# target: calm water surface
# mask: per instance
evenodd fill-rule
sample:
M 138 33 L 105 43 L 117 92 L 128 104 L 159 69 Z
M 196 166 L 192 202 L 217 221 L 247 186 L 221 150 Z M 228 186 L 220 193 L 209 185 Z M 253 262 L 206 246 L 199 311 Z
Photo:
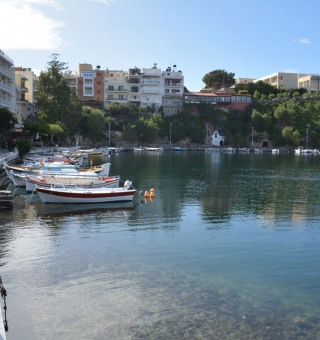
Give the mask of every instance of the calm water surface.
M 154 201 L 145 202 L 143 196 L 137 196 L 133 205 L 105 205 L 65 206 L 42 204 L 35 195 L 26 195 L 22 189 L 16 189 L 14 210 L 0 214 L 0 272 L 7 290 L 8 340 L 61 339 L 166 339 L 320 339 L 320 156 L 230 154 L 185 152 L 177 153 L 164 152 L 160 154 L 146 154 L 122 153 L 111 157 L 111 173 L 133 181 L 134 186 L 143 192 L 153 187 L 156 194 Z

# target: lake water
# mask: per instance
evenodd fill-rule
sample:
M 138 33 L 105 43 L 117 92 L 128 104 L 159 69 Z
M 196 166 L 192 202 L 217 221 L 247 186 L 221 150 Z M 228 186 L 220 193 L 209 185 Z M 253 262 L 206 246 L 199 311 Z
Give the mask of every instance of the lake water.
M 24 189 L 15 189 L 14 210 L 0 213 L 0 273 L 8 293 L 7 300 L 8 340 L 61 339 L 155 339 L 320 339 L 320 156 L 309 156 L 258 154 L 232 154 L 193 152 L 165 152 L 158 154 L 121 153 L 111 156 L 111 173 L 133 181 L 133 185 L 141 192 L 155 188 L 155 199 L 146 203 L 143 196 L 136 196 L 134 206 L 105 205 L 83 206 L 43 205 L 35 195 L 25 195 Z

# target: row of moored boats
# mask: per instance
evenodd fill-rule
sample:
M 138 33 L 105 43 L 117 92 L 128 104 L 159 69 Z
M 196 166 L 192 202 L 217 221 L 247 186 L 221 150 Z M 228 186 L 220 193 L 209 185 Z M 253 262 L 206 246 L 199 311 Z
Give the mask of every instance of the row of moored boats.
M 136 191 L 129 180 L 125 181 L 123 186 L 119 186 L 121 181 L 120 176 L 109 176 L 111 162 L 108 162 L 98 166 L 87 168 L 82 167 L 82 161 L 76 158 L 62 157 L 60 154 L 50 158 L 33 156 L 26 157 L 23 165 L 18 166 L 5 164 L 5 171 L 15 187 L 25 187 L 27 192 L 32 193 L 37 193 L 44 203 L 96 203 L 132 201 Z

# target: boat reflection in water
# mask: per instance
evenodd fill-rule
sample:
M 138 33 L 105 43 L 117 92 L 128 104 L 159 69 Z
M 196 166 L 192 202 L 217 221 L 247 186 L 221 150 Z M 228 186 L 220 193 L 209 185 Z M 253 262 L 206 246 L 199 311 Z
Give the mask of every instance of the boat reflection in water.
M 43 204 L 40 208 L 38 212 L 38 216 L 42 216 L 53 215 L 57 216 L 72 215 L 79 215 L 96 212 L 120 211 L 121 210 L 133 210 L 138 203 L 134 203 L 132 200 L 127 202 L 123 202 L 101 203 L 90 204 L 68 205 L 62 205 L 58 203 L 48 204 Z

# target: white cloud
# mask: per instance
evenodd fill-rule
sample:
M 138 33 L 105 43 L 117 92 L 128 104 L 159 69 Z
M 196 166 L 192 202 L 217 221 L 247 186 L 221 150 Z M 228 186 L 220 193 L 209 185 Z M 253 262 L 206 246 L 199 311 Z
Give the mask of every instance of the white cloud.
M 0 47 L 5 50 L 22 49 L 47 50 L 59 50 L 63 43 L 63 41 L 59 34 L 58 30 L 63 24 L 50 18 L 38 10 L 34 9 L 31 5 L 37 5 L 56 6 L 57 2 L 50 0 L 29 0 L 17 1 L 14 0 L 10 1 L 0 1 L 0 11 L 1 15 L 0 26 L 0 32 L 6 32 L 0 35 Z
M 300 43 L 305 44 L 310 44 L 311 42 L 309 39 L 305 38 L 300 38 L 299 41 Z

